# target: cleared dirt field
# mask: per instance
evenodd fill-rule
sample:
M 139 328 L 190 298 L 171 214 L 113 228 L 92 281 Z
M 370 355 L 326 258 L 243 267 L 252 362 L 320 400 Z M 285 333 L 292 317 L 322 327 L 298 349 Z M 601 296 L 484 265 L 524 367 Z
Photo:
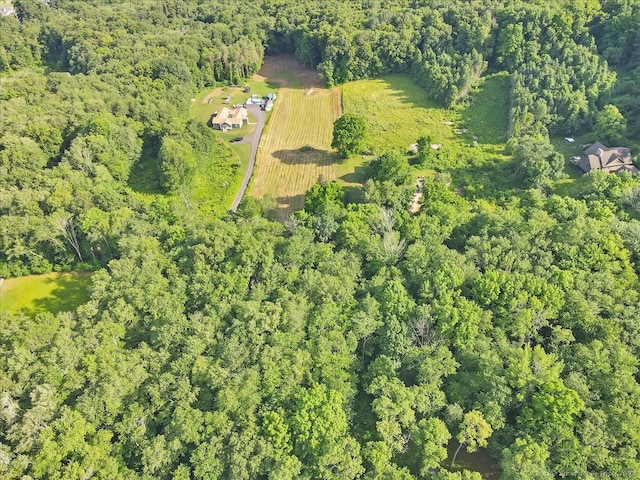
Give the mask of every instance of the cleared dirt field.
M 341 115 L 340 88 L 326 89 L 317 73 L 304 67 L 291 56 L 265 57 L 264 66 L 255 78 L 268 82 L 275 82 L 281 85 L 270 122 L 264 130 L 257 155 L 251 195 L 260 198 L 267 194 L 273 195 L 278 201 L 280 219 L 286 219 L 292 210 L 301 208 L 304 203 L 304 194 L 321 176 L 328 180 L 335 178 L 334 163 L 338 158 L 331 148 L 333 122 Z

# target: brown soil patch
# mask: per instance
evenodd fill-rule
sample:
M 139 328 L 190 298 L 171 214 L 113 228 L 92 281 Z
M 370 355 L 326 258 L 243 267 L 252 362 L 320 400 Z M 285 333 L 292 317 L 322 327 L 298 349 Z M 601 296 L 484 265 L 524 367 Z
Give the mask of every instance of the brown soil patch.
M 223 91 L 222 88 L 217 88 L 213 90 L 203 98 L 202 102 L 203 104 L 208 103 L 213 98 L 219 97 Z

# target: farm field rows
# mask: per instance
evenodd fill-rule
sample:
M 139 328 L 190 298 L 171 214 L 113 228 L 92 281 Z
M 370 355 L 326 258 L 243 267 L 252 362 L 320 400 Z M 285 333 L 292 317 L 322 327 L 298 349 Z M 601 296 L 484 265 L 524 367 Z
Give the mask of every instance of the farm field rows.
M 271 120 L 264 131 L 258 152 L 251 191 L 251 195 L 260 198 L 267 194 L 273 195 L 278 202 L 280 219 L 286 219 L 292 210 L 302 208 L 304 201 L 304 194 L 321 176 L 328 180 L 335 178 L 334 167 L 337 157 L 331 148 L 333 122 L 340 116 L 340 90 L 336 88 L 330 89 L 322 88 L 322 83 L 317 73 L 305 68 L 291 56 L 280 56 L 267 59 L 260 73 L 270 82 L 280 83 L 282 87 L 279 92 Z

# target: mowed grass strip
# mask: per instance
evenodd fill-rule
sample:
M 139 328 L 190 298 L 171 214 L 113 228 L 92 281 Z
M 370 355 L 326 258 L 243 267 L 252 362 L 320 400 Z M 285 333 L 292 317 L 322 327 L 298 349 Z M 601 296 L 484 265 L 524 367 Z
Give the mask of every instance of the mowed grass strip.
M 273 195 L 278 202 L 280 219 L 286 219 L 293 210 L 301 208 L 304 204 L 304 193 L 321 177 L 329 180 L 335 178 L 334 165 L 337 158 L 331 147 L 333 123 L 340 114 L 340 90 L 322 88 L 320 80 L 315 72 L 305 68 L 290 56 L 268 58 L 261 73 L 270 81 L 275 81 L 287 86 L 280 89 L 269 125 L 264 130 L 258 153 L 250 195 L 260 198 L 267 194 Z
M 484 78 L 475 86 L 470 95 L 470 105 L 462 110 L 461 116 L 463 124 L 469 128 L 478 139 L 478 144 L 504 144 L 507 139 L 508 119 L 511 85 L 511 75 L 505 72 L 501 72 Z
M 22 311 L 28 315 L 32 315 L 48 311 L 54 313 L 65 311 L 72 311 L 79 306 L 89 300 L 90 293 L 89 289 L 91 282 L 91 274 L 82 272 L 73 272 L 69 273 L 53 273 L 38 275 L 34 275 L 5 279 L 0 288 L 0 310 L 15 313 Z

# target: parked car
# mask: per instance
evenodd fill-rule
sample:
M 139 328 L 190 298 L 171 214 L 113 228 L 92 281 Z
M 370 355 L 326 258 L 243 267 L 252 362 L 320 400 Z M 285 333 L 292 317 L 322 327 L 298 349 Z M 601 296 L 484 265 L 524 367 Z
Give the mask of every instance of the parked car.
M 236 137 L 230 140 L 231 143 L 236 143 L 241 141 L 245 138 L 241 136 L 237 136 L 239 137 Z

